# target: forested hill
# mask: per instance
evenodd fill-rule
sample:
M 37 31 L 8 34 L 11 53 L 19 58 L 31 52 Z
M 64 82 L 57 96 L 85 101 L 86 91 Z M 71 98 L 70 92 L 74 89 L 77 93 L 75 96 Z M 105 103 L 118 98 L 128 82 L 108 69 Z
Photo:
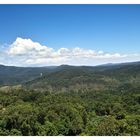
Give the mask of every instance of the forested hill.
M 73 66 L 65 65 L 49 67 L 22 67 L 6 66 L 0 65 L 0 86 L 9 85 L 24 84 L 32 87 L 35 86 L 46 87 L 46 84 L 49 85 L 57 87 L 68 87 L 72 85 L 79 84 L 94 84 L 103 85 L 111 83 L 113 84 L 117 84 L 123 81 L 124 82 L 139 82 L 140 74 L 140 62 L 135 62 L 131 63 L 113 64 L 109 64 L 98 66 Z
M 0 85 L 12 85 L 21 84 L 28 81 L 32 80 L 38 77 L 40 77 L 41 74 L 49 72 L 53 67 L 22 67 L 8 66 L 0 65 Z
M 0 66 L 0 79 L 1 83 L 0 92 L 0 136 L 16 135 L 23 136 L 56 136 L 60 135 L 69 136 L 83 135 L 90 136 L 140 136 L 140 62 L 134 62 L 136 63 L 114 64 L 109 64 L 95 67 L 85 66 L 73 66 L 63 65 L 56 67 L 27 68 Z M 4 85 L 15 85 L 13 86 L 2 86 Z
M 72 66 L 64 65 L 57 67 L 52 71 L 48 73 L 45 73 L 43 76 L 33 80 L 25 83 L 25 86 L 36 89 L 42 90 L 47 89 L 51 86 L 52 88 L 57 90 L 60 89 L 64 88 L 68 90 L 68 89 L 72 89 L 77 88 L 75 89 L 82 88 L 93 88 L 97 89 L 104 88 L 115 88 L 125 84 L 131 84 L 137 86 L 139 86 L 140 84 L 140 62 L 134 62 L 136 63 L 131 63 L 117 64 L 98 66 L 94 67 L 86 66 Z

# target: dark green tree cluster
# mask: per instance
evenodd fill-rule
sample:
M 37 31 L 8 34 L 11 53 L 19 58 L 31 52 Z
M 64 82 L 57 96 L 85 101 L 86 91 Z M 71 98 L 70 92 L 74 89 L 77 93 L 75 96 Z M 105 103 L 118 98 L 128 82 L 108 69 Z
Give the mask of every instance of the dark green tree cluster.
M 123 87 L 118 87 L 118 89 L 112 90 L 96 90 L 92 89 L 83 91 L 83 89 L 79 90 L 65 91 L 52 92 L 48 91 L 40 92 L 32 90 L 20 89 L 14 89 L 7 92 L 0 91 L 0 136 L 11 135 L 35 136 L 34 135 L 40 136 L 55 136 L 59 135 L 70 136 L 80 135 L 103 136 L 133 135 L 140 135 L 140 91 L 134 88 L 133 91 Z

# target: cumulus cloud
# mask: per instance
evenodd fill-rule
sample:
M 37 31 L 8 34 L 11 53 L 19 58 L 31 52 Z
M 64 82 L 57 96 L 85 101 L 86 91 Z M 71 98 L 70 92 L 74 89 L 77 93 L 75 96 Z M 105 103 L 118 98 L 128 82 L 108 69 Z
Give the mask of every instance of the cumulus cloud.
M 23 39 L 18 37 L 16 40 L 17 41 L 15 41 L 11 44 L 9 49 L 8 52 L 9 55 L 17 56 L 26 55 L 26 56 L 29 55 L 42 56 L 42 57 L 46 56 L 47 57 L 51 57 L 51 55 L 53 51 L 53 49 L 51 48 L 46 47 L 48 46 L 43 46 L 37 42 L 34 42 L 30 39 Z
M 54 49 L 40 44 L 40 43 L 32 41 L 31 39 L 25 39 L 18 37 L 10 46 L 5 49 L 1 51 L 0 52 L 0 63 L 3 64 L 11 65 L 24 66 L 36 66 L 55 65 L 67 64 L 74 65 L 96 65 L 105 63 L 116 62 L 130 61 L 134 59 L 134 60 L 138 60 L 140 59 L 140 55 L 138 54 L 130 54 L 110 53 L 103 52 L 102 50 L 97 51 L 89 49 L 84 49 L 77 47 L 71 49 L 67 48 L 61 48 L 57 50 Z

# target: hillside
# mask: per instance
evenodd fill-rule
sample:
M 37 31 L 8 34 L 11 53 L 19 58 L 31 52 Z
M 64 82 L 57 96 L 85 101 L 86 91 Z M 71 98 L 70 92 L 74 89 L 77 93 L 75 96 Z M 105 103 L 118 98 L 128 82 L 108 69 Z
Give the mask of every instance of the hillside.
M 117 65 L 101 66 L 92 67 L 88 66 L 70 66 L 64 65 L 57 67 L 52 71 L 49 73 L 45 73 L 43 76 L 33 80 L 34 81 L 27 82 L 26 81 L 25 86 L 30 87 L 35 89 L 37 88 L 41 89 L 45 89 L 51 86 L 54 90 L 55 87 L 57 90 L 63 88 L 67 88 L 67 89 L 76 87 L 77 89 L 79 85 L 81 89 L 83 86 L 85 89 L 85 86 L 91 88 L 95 87 L 96 89 L 99 88 L 111 88 L 118 87 L 125 83 L 126 84 L 131 84 L 137 86 L 139 86 L 140 84 L 140 62 L 135 62 L 135 63 L 115 64 Z
M 95 66 L 73 66 L 65 65 L 50 67 L 24 67 L 6 66 L 0 65 L 0 85 L 13 85 L 25 83 L 29 81 L 31 81 L 31 83 L 33 83 L 37 81 L 46 81 L 54 83 L 58 81 L 59 82 L 64 80 L 64 84 L 68 79 L 69 83 L 70 81 L 72 82 L 67 84 L 70 84 L 74 82 L 74 81 L 77 82 L 94 82 L 96 78 L 97 80 L 101 79 L 105 76 L 115 78 L 122 80 L 126 78 L 129 78 L 130 76 L 135 77 L 139 76 L 140 62 L 136 62 L 132 63 L 114 64 L 107 65 Z M 42 77 L 41 75 L 42 72 Z M 85 81 L 82 80 L 84 79 Z
M 53 67 L 47 68 L 49 67 L 22 67 L 8 66 L 0 65 L 0 84 L 1 86 L 8 85 L 12 85 L 21 84 L 27 81 L 33 80 L 34 79 L 40 77 L 40 74 L 43 73 L 41 74 L 49 72 L 52 68 Z
M 1 74 L 0 79 L 2 82 L 0 89 L 0 136 L 55 136 L 121 136 L 140 136 L 140 62 L 136 62 L 134 63 L 116 64 L 112 64 L 93 67 L 87 66 L 73 66 L 63 65 L 56 67 L 30 68 L 25 68 L 1 66 L 0 69 Z M 42 76 L 39 74 L 42 73 Z

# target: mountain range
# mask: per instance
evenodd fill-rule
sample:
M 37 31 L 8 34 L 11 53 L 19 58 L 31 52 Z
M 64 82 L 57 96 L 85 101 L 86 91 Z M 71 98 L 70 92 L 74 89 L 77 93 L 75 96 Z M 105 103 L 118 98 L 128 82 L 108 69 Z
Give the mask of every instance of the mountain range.
M 110 64 L 103 65 L 97 66 L 74 66 L 66 65 L 42 67 L 22 67 L 8 66 L 0 65 L 0 86 L 15 85 L 20 85 L 18 84 L 25 86 L 29 88 L 38 89 L 44 89 L 42 90 L 49 88 L 50 86 L 54 89 L 68 88 L 76 86 L 82 85 L 82 87 L 91 87 L 102 88 L 100 87 L 109 88 L 117 87 L 119 86 L 123 83 L 135 84 L 136 86 L 140 84 L 140 62 L 132 62 L 130 63 Z

